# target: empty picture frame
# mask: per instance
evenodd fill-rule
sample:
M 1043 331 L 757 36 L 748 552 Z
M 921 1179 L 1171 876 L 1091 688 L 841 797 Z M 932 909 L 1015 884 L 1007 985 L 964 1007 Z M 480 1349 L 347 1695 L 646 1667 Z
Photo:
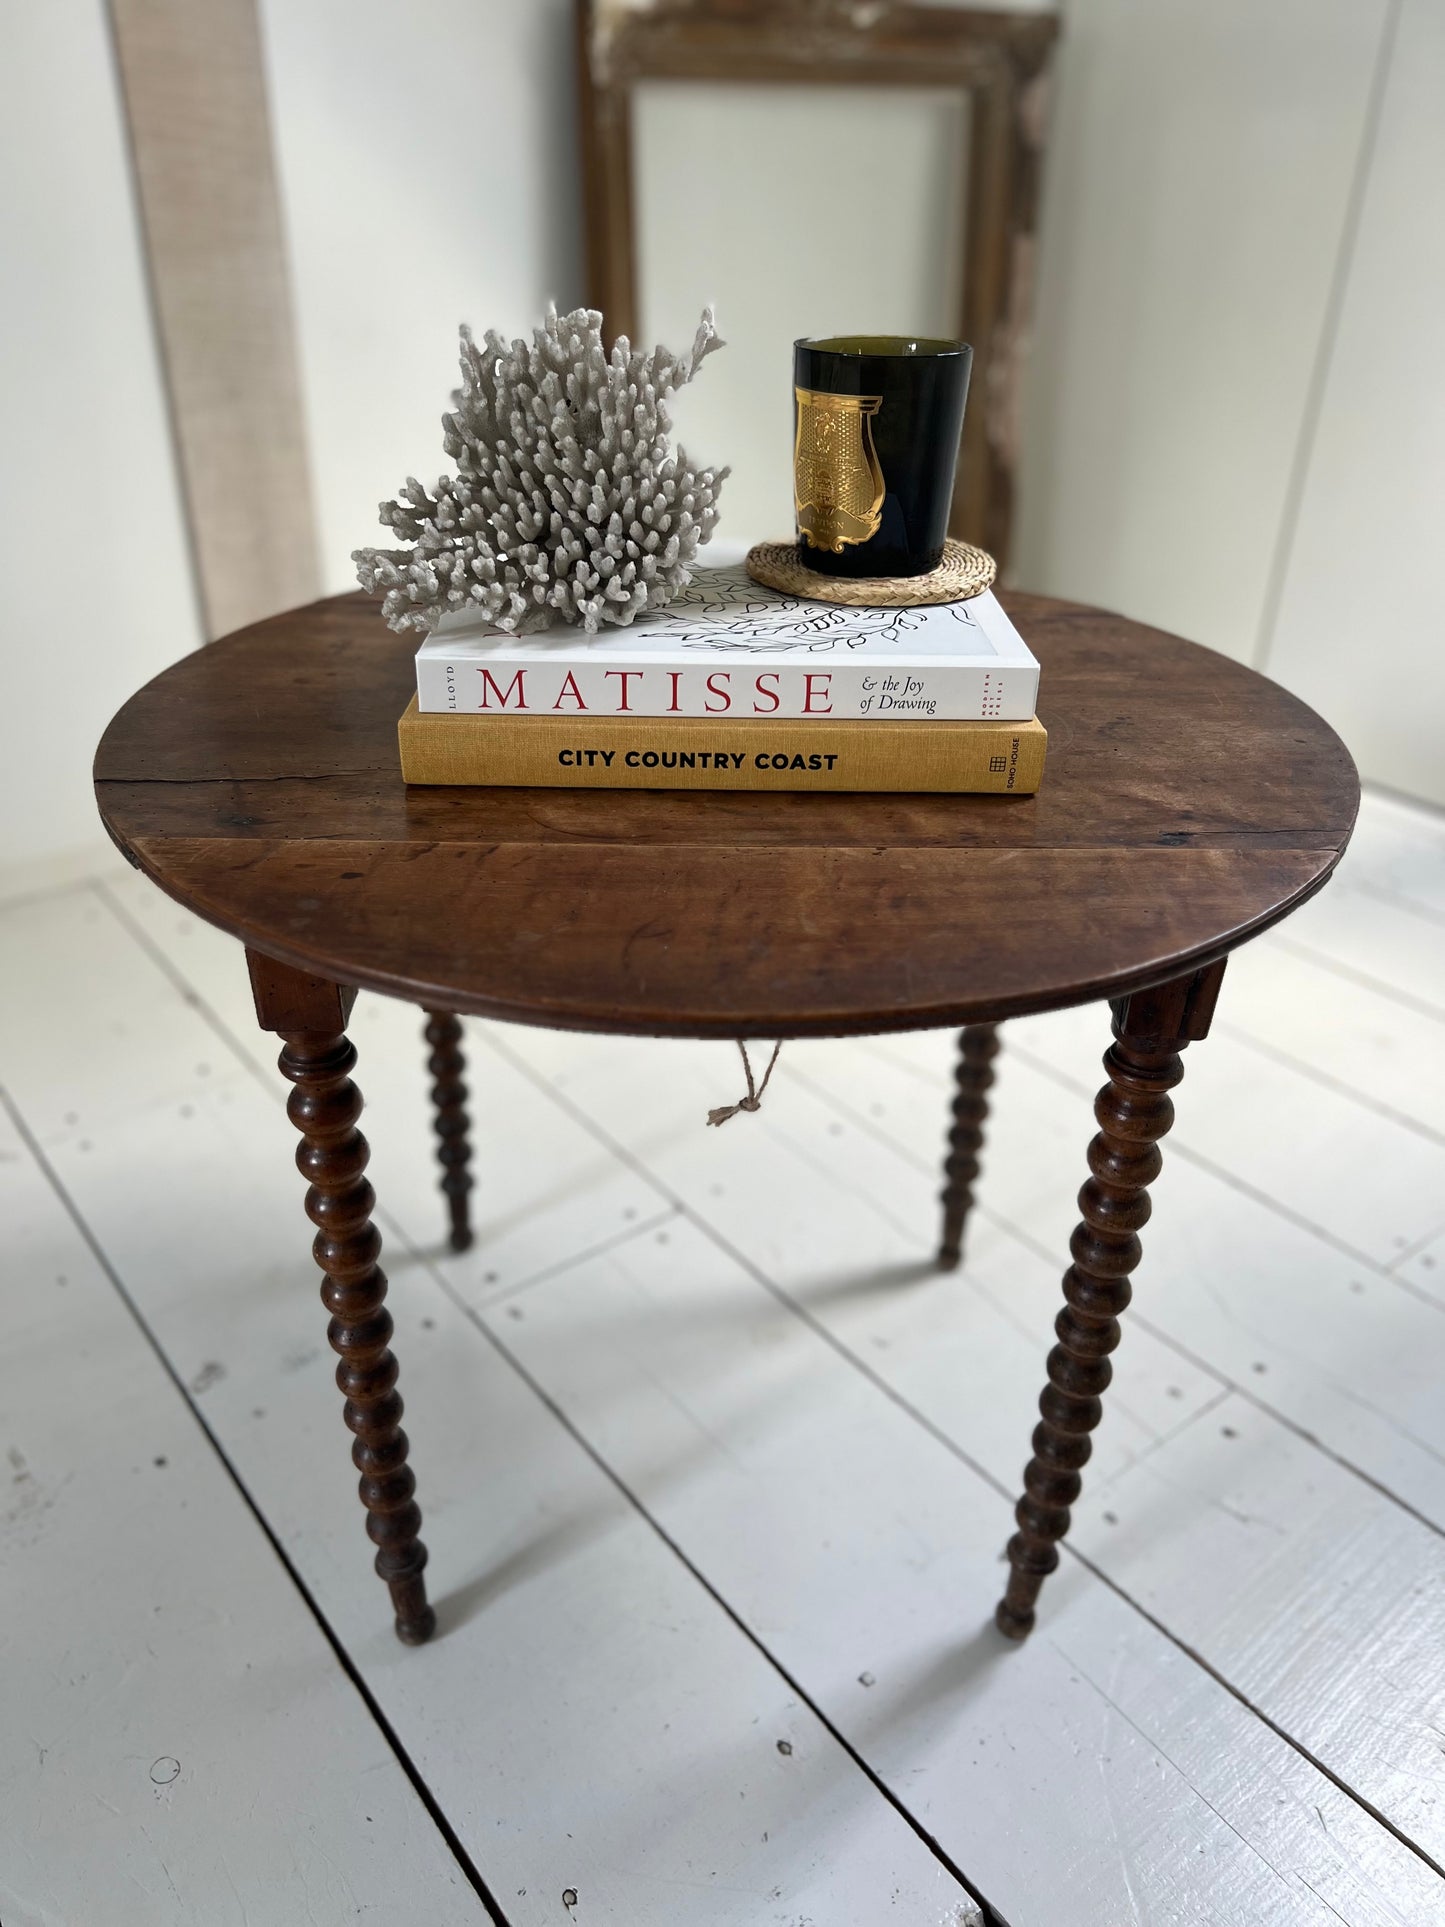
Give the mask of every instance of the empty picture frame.
M 958 334 L 974 345 L 975 361 L 950 529 L 1007 560 L 1018 446 L 1017 409 L 1030 299 L 1049 57 L 1059 26 L 1052 8 L 989 10 L 877 0 L 576 0 L 588 301 L 603 312 L 607 336 L 685 341 L 704 302 L 713 300 L 728 348 L 684 400 L 679 426 L 699 458 L 734 463 L 724 497 L 724 538 L 785 537 L 790 526 L 791 341 L 796 334 L 859 332 Z

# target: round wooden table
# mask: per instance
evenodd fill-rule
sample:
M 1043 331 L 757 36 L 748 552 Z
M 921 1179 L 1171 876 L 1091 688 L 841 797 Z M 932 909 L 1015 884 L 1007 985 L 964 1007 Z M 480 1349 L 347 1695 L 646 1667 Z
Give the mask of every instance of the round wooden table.
M 434 1630 L 399 1393 L 347 1021 L 358 985 L 419 1003 L 427 1012 L 440 1151 L 455 1245 L 468 1243 L 467 1123 L 458 1012 L 545 1026 L 653 1035 L 768 1038 L 963 1025 L 946 1172 L 941 1264 L 956 1265 L 979 1162 L 999 1019 L 1099 999 L 1112 1001 L 1113 1029 L 1072 1252 L 997 1623 L 1016 1639 L 1030 1630 L 1041 1580 L 1057 1565 L 1116 1347 L 1185 1046 L 1206 1036 L 1228 951 L 1285 916 L 1326 881 L 1346 844 L 1359 800 L 1355 767 L 1337 736 L 1306 706 L 1252 670 L 1195 645 L 1090 608 L 1012 593 L 1002 598 L 1042 664 L 1040 714 L 1051 734 L 1044 786 L 1036 798 L 404 787 L 395 727 L 413 689 L 412 644 L 390 633 L 365 597 L 338 597 L 251 627 L 187 656 L 131 698 L 106 731 L 94 767 L 101 817 L 123 853 L 170 895 L 245 943 L 260 1026 L 280 1034 L 298 1150 L 367 1523 L 403 1640 L 422 1641 Z

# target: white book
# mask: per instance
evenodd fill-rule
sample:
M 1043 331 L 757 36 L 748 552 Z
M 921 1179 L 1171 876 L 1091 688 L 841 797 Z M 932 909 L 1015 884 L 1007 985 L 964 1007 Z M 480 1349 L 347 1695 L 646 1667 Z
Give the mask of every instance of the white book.
M 1026 720 L 1035 714 L 1039 673 L 1037 662 L 991 592 L 937 607 L 856 608 L 789 597 L 754 583 L 740 567 L 702 569 L 668 607 L 592 636 L 564 623 L 518 638 L 466 613 L 448 614 L 416 654 L 418 707 L 424 713 L 780 718 L 963 720 Z

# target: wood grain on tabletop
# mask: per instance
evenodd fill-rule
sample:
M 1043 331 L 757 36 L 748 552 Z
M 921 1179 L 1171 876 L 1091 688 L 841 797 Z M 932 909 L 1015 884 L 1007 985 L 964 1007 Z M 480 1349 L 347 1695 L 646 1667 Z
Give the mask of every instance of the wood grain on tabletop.
M 398 773 L 395 725 L 413 686 L 413 641 L 390 633 L 360 595 L 332 599 L 258 624 L 184 659 L 135 695 L 109 727 L 95 762 L 101 812 L 115 840 L 170 894 L 256 948 L 301 968 L 445 1007 L 564 1027 L 704 1035 L 865 1031 L 976 1020 L 1112 994 L 1182 973 L 1283 916 L 1325 879 L 1345 845 L 1359 798 L 1354 768 L 1339 738 L 1301 702 L 1239 663 L 1119 617 L 1037 596 L 1003 598 L 1043 666 L 1039 714 L 1050 729 L 1049 769 L 1037 798 L 405 788 Z

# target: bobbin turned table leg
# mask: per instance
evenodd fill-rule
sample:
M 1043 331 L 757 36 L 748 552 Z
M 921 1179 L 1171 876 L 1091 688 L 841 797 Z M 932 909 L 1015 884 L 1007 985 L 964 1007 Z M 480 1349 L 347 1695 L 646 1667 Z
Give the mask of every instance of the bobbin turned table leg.
M 380 1237 L 371 1220 L 375 1194 L 364 1174 L 370 1150 L 357 1125 L 363 1101 L 350 1075 L 357 1053 L 344 1031 L 355 992 L 247 951 L 259 1022 L 283 1037 L 279 1068 L 294 1086 L 287 1110 L 301 1137 L 295 1160 L 309 1183 L 305 1207 L 317 1230 L 312 1252 L 324 1275 L 321 1297 L 332 1314 L 327 1337 L 340 1358 L 336 1378 L 345 1399 L 344 1420 L 355 1436 L 352 1454 L 369 1535 L 377 1549 L 374 1568 L 390 1589 L 397 1635 L 409 1645 L 425 1642 L 435 1630 L 435 1614 L 427 1602 L 423 1572 L 428 1554 L 419 1536 L 421 1524 L 397 1384 L 398 1366 L 389 1346 L 394 1327 L 385 1306 L 386 1279 L 379 1265 Z
M 939 1197 L 943 1207 L 943 1227 L 937 1261 L 940 1269 L 955 1269 L 961 1261 L 964 1234 L 980 1166 L 988 1108 L 988 1093 L 995 1076 L 993 1063 L 1000 1049 L 997 1024 L 968 1025 L 960 1034 L 948 1153 L 944 1164 L 945 1187 Z
M 424 1036 L 430 1048 L 428 1065 L 433 1081 L 431 1089 L 438 1159 L 442 1169 L 441 1188 L 447 1198 L 450 1218 L 450 1243 L 453 1250 L 463 1251 L 473 1243 L 469 1215 L 469 1195 L 473 1181 L 467 1167 L 471 1157 L 468 1114 L 466 1109 L 465 1058 L 462 1046 L 463 1028 L 456 1015 L 428 1010 Z
M 1131 1276 L 1142 1254 L 1138 1234 L 1150 1215 L 1149 1187 L 1163 1163 L 1157 1143 L 1172 1126 L 1174 1112 L 1169 1092 L 1183 1078 L 1182 1049 L 1207 1035 L 1224 967 L 1222 960 L 1195 973 L 1113 1003 L 1114 1043 L 1103 1058 L 1109 1079 L 1096 1097 L 1095 1114 L 1101 1129 L 1087 1151 L 1091 1175 L 1078 1195 L 1082 1219 L 1071 1240 L 1072 1264 L 1063 1278 L 1065 1305 L 1055 1324 L 1059 1342 L 1048 1356 L 1046 1384 L 1016 1517 L 1019 1529 L 1009 1543 L 1010 1578 L 995 1615 L 999 1628 L 1010 1637 L 1023 1640 L 1035 1624 L 1034 1604 L 1044 1579 L 1059 1563 L 1058 1543 L 1066 1534 L 1102 1410 L 1101 1398 L 1113 1375 L 1109 1356 L 1120 1340 L 1118 1317 L 1131 1300 Z

